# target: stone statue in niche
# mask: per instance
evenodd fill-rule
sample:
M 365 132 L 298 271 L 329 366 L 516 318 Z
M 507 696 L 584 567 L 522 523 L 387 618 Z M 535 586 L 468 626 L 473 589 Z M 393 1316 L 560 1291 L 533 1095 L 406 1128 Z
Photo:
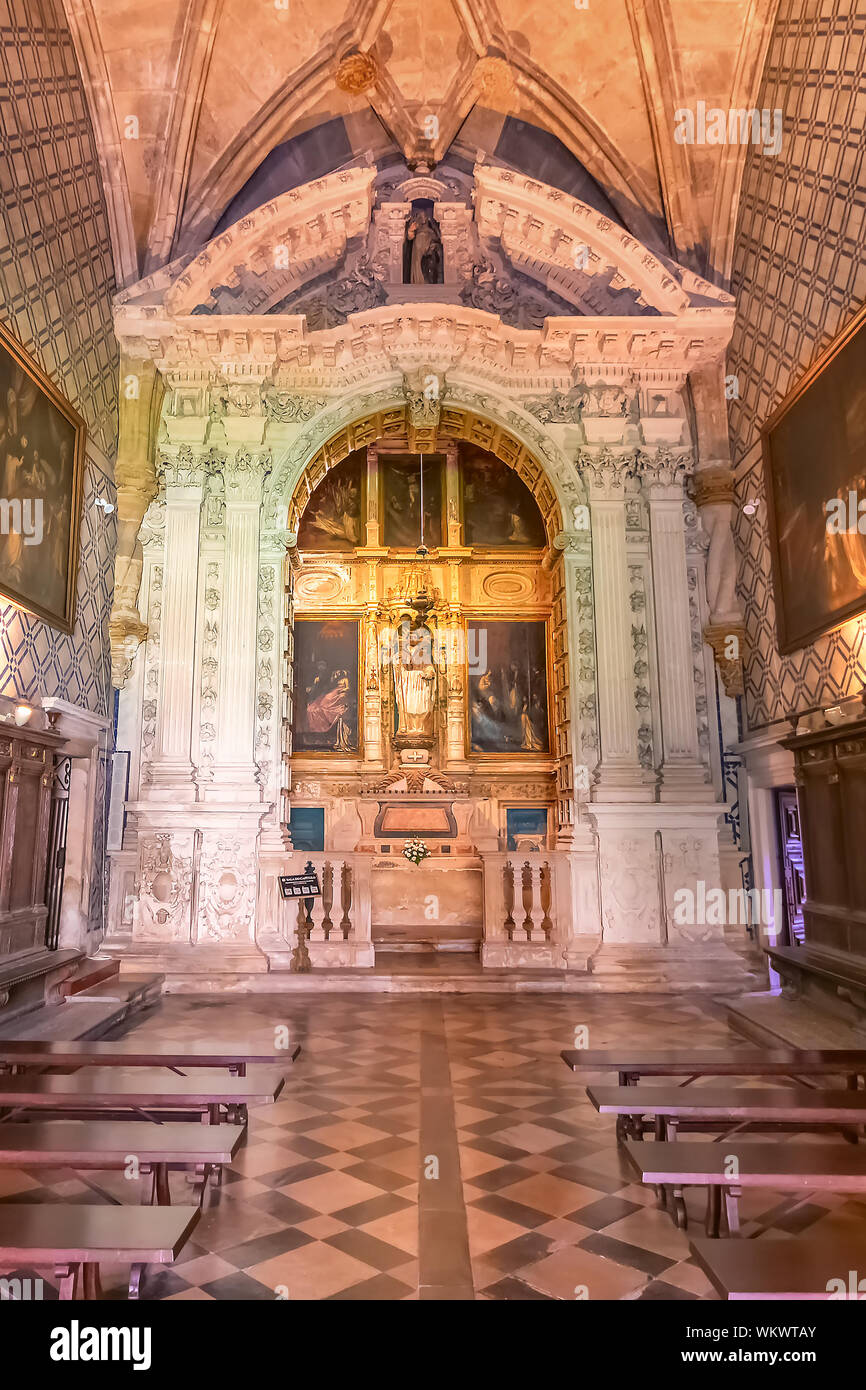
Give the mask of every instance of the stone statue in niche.
M 395 701 L 397 709 L 397 737 L 407 741 L 424 743 L 432 740 L 436 689 L 436 669 L 433 663 L 433 637 L 425 623 L 404 619 L 398 628 L 393 659 Z
M 441 283 L 443 278 L 443 267 L 442 244 L 438 227 L 428 212 L 422 209 L 413 212 L 407 220 L 404 253 L 404 283 L 419 284 L 432 284 Z

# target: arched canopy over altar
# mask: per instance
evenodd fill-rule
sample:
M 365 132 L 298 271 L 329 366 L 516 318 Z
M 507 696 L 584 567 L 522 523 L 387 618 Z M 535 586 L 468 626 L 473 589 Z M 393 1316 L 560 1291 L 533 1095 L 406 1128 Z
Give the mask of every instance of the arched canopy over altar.
M 371 168 L 353 167 L 286 194 L 245 217 L 202 249 L 120 294 L 115 319 L 127 383 L 118 480 L 121 544 L 112 628 L 115 682 L 122 687 L 119 744 L 131 753 L 124 841 L 112 860 L 111 948 L 159 964 L 178 979 L 247 980 L 288 965 L 296 925 L 277 895 L 277 877 L 302 854 L 317 861 L 325 888 L 310 946 L 314 965 L 372 965 L 376 914 L 391 893 L 390 923 L 406 920 L 407 903 L 453 900 L 454 929 L 471 925 L 487 965 L 578 969 L 652 958 L 651 970 L 736 969 L 715 930 L 673 924 L 673 893 L 696 876 L 718 883 L 723 786 L 717 709 L 727 709 L 712 652 L 741 629 L 731 590 L 730 478 L 724 434 L 723 357 L 734 317 L 730 297 L 674 263 L 662 261 L 598 211 L 536 181 L 481 162 L 471 175 L 449 170 L 388 181 Z M 403 837 L 425 834 L 434 852 L 419 870 L 400 859 Z M 473 670 L 470 657 L 484 635 L 488 659 Z M 734 691 L 738 662 L 729 657 L 722 674 Z

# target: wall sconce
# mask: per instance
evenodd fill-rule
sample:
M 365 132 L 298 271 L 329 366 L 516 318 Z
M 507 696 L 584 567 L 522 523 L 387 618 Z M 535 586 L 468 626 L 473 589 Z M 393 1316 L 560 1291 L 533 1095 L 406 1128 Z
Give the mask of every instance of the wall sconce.
M 742 505 L 742 510 L 744 514 L 750 517 L 756 515 L 760 503 L 760 499 L 749 499 Z
M 115 505 L 100 495 L 95 498 L 94 507 L 102 510 L 106 516 L 112 514 L 116 509 Z

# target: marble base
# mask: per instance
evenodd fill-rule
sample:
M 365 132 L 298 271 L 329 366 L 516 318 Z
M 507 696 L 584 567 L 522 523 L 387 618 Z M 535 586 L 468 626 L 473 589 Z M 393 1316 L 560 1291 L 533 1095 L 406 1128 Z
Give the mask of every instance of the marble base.
M 574 941 L 570 942 L 567 953 L 563 943 L 497 940 L 484 943 L 481 948 L 481 963 L 484 968 L 577 970 L 588 974 L 592 967 L 591 960 L 592 950 L 598 943 L 592 941 L 584 951 L 575 948 Z

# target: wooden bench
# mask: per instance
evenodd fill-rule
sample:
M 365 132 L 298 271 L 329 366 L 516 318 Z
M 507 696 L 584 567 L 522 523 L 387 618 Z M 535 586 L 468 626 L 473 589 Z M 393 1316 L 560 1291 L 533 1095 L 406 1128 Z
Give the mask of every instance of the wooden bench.
M 812 1089 L 797 1087 L 767 1089 L 757 1088 L 735 1088 L 725 1089 L 669 1087 L 590 1087 L 585 1092 L 598 1112 L 627 1118 L 630 1138 L 643 1138 L 643 1117 L 650 1116 L 654 1119 L 657 1140 L 674 1139 L 682 1122 L 726 1129 L 732 1125 L 736 1131 L 748 1124 L 790 1124 L 803 1127 L 828 1125 L 837 1128 L 862 1124 L 866 1118 L 866 1091 Z
M 84 1066 L 123 1067 L 165 1067 L 173 1070 L 204 1067 L 227 1068 L 230 1074 L 244 1076 L 248 1065 L 263 1064 L 277 1068 L 294 1062 L 301 1051 L 299 1043 L 284 1049 L 242 1042 L 192 1043 L 182 1044 L 138 1041 L 133 1037 L 109 1041 L 14 1041 L 0 1038 L 0 1070 L 22 1070 L 28 1067 L 51 1067 L 72 1068 Z
M 81 1114 L 86 1118 L 89 1112 L 108 1111 L 123 1119 L 123 1112 L 134 1112 L 148 1120 L 151 1112 L 169 1112 L 186 1118 L 195 1112 L 212 1124 L 219 1124 L 223 1107 L 230 1123 L 239 1119 L 239 1108 L 273 1103 L 283 1088 L 284 1078 L 209 1076 L 200 1071 L 190 1078 L 165 1071 L 136 1070 L 128 1072 L 111 1068 L 86 1068 L 71 1074 L 26 1074 L 0 1076 L 0 1107 L 8 1107 L 10 1113 L 0 1117 L 7 1120 L 17 1112 L 37 1109 Z
M 739 1199 L 745 1187 L 765 1187 L 780 1191 L 833 1191 L 866 1193 L 866 1153 L 843 1144 L 740 1142 L 629 1142 L 625 1146 L 627 1155 L 645 1183 L 672 1189 L 675 1224 L 684 1229 L 688 1223 L 682 1188 L 689 1186 L 708 1187 L 707 1236 L 718 1237 L 722 1192 L 729 1234 L 739 1232 Z
M 201 1217 L 198 1207 L 87 1206 L 50 1203 L 44 1204 L 0 1204 L 0 1265 L 9 1268 L 52 1266 L 59 1281 L 59 1298 L 66 1301 L 76 1297 L 79 1269 L 83 1275 L 83 1296 L 88 1299 L 101 1298 L 99 1267 L 103 1263 L 131 1265 L 129 1298 L 138 1297 L 142 1267 L 152 1263 L 173 1263 Z
M 70 1167 L 74 1169 L 123 1170 L 135 1159 L 143 1176 L 153 1173 L 151 1200 L 160 1205 L 170 1205 L 169 1169 L 201 1166 L 199 1204 L 203 1200 L 209 1177 L 219 1168 L 231 1162 L 243 1139 L 244 1127 L 225 1124 L 215 1126 L 198 1123 L 163 1124 L 125 1120 L 115 1122 L 54 1120 L 25 1123 L 0 1123 L 0 1166 L 27 1169 Z
M 710 1076 L 824 1077 L 846 1075 L 848 1088 L 857 1089 L 862 1075 L 866 1080 L 866 1050 L 802 1050 L 790 1048 L 759 1050 L 750 1048 L 701 1050 L 682 1049 L 668 1050 L 643 1050 L 614 1048 L 563 1050 L 559 1055 L 574 1072 L 616 1070 L 620 1086 L 634 1086 L 644 1076 L 684 1076 L 687 1084 L 699 1078 Z M 621 1116 L 617 1121 L 617 1139 L 624 1140 L 628 1127 Z
M 866 1270 L 866 1238 L 865 1234 L 843 1236 L 801 1235 L 793 1239 L 778 1239 L 762 1236 L 756 1240 L 728 1239 L 695 1239 L 690 1242 L 691 1253 L 722 1299 L 732 1301 L 763 1300 L 790 1300 L 795 1301 L 841 1299 L 840 1283 L 849 1286 L 849 1298 L 853 1284 L 860 1280 L 856 1272 Z

